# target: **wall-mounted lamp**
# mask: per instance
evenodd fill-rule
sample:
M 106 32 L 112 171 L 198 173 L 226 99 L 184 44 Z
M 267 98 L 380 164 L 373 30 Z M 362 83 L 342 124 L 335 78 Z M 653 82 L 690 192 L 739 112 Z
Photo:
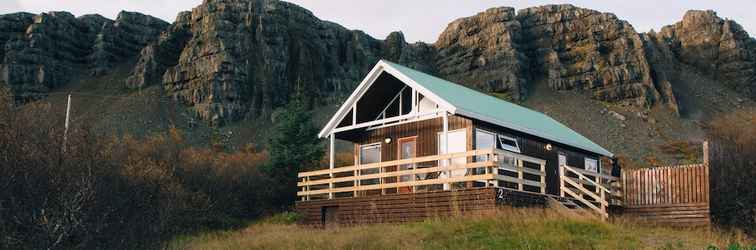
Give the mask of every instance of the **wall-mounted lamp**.
M 551 151 L 552 149 L 552 145 L 551 144 L 547 144 L 545 147 L 545 148 L 547 151 Z
M 390 144 L 392 141 L 393 140 L 389 137 L 386 137 L 384 140 L 384 141 L 386 144 Z

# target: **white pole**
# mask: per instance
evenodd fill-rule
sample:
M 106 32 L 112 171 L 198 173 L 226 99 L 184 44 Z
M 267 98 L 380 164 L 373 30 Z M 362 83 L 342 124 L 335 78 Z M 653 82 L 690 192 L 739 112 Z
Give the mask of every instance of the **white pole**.
M 64 153 L 66 149 L 67 138 L 67 134 L 69 127 L 70 120 L 71 100 L 71 94 L 69 94 L 67 100 L 66 115 L 64 127 L 63 149 Z
M 331 133 L 330 137 L 329 156 L 330 160 L 329 165 L 329 169 L 332 170 L 335 168 L 335 133 Z M 334 187 L 332 181 L 330 184 L 329 182 L 329 188 L 331 191 Z M 333 199 L 333 193 L 329 191 L 329 199 Z M 328 174 L 330 178 L 333 179 L 333 174 L 332 172 Z
M 449 128 L 448 119 L 448 112 L 444 111 L 443 118 L 443 138 L 444 142 L 442 146 L 443 148 L 443 153 L 445 154 L 449 154 L 449 145 L 448 132 Z M 451 164 L 451 159 L 445 159 L 444 162 L 446 163 L 445 166 L 450 166 Z M 445 183 L 444 186 L 444 190 L 449 190 L 451 185 L 449 184 L 451 183 Z M 451 171 L 447 171 L 447 178 L 451 178 Z

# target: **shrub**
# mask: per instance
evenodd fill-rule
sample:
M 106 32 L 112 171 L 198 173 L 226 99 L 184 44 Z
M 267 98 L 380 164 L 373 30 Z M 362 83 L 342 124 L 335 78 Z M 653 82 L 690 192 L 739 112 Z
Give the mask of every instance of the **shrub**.
M 753 235 L 756 231 L 756 187 L 756 148 L 756 111 L 742 111 L 721 117 L 712 122 L 709 127 L 710 153 L 711 210 L 714 220 L 719 224 L 741 228 Z
M 127 136 L 110 138 L 99 136 L 86 127 L 72 127 L 64 140 L 64 130 L 60 124 L 64 118 L 49 105 L 36 103 L 18 107 L 0 104 L 0 249 L 109 248 L 116 245 L 125 248 L 159 248 L 161 242 L 177 235 L 199 230 L 242 226 L 243 222 L 257 217 L 274 207 L 261 194 L 270 183 L 259 167 L 269 159 L 265 153 L 257 153 L 247 150 L 229 153 L 216 152 L 211 149 L 193 148 L 186 144 L 181 132 L 174 129 L 143 138 Z

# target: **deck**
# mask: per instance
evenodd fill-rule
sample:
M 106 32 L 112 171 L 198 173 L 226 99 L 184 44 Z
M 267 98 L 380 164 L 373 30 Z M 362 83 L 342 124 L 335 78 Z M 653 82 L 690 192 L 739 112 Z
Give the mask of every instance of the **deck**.
M 546 193 L 546 160 L 497 149 L 487 149 L 464 152 L 326 169 L 299 173 L 297 210 L 305 214 L 306 223 L 324 224 L 327 217 L 333 223 L 345 224 L 375 222 L 399 222 L 417 220 L 431 216 L 493 209 L 496 205 L 507 204 L 517 206 L 545 206 L 549 198 L 565 201 L 578 206 L 591 209 L 604 218 L 608 217 L 608 207 L 619 203 L 618 178 L 600 173 L 593 173 L 567 166 L 560 167 L 560 195 L 550 195 Z

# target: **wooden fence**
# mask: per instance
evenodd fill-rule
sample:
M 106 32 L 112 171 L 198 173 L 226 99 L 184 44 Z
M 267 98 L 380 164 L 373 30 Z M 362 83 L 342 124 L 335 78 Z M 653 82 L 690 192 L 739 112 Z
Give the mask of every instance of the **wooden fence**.
M 645 169 L 627 170 L 623 171 L 622 181 L 624 192 L 624 213 L 629 216 L 638 217 L 654 223 L 687 226 L 707 225 L 710 223 L 709 208 L 709 174 L 708 163 L 700 164 L 662 167 Z

